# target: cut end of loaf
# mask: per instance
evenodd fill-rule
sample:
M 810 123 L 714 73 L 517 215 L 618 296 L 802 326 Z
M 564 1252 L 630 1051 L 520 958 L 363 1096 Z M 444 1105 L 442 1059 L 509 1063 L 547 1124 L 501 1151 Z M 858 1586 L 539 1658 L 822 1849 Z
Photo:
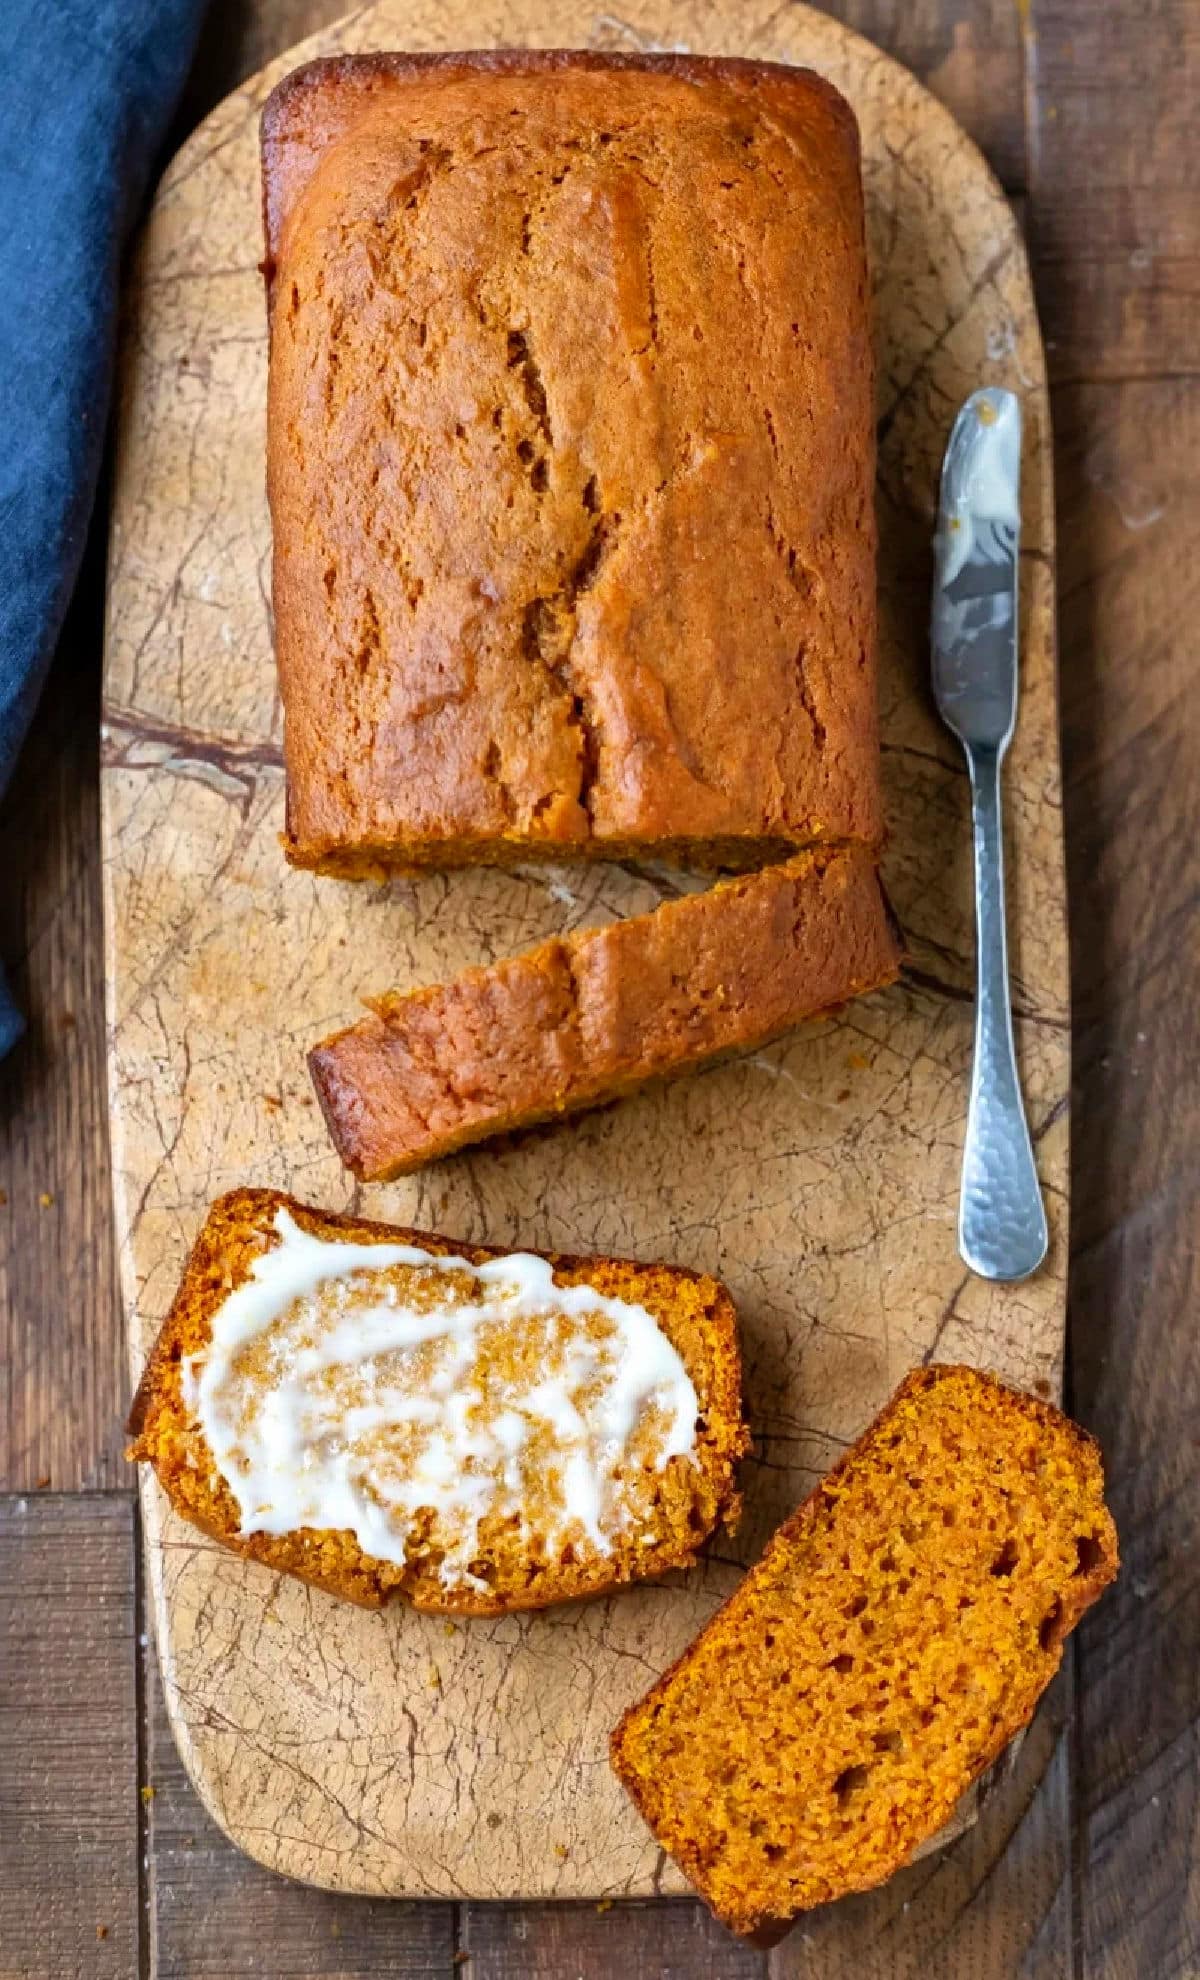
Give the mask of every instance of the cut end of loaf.
M 722 1920 L 739 1934 L 770 1932 L 800 1911 L 883 1881 L 942 1827 L 962 1794 L 1028 1720 L 1061 1659 L 1063 1639 L 1118 1570 L 1117 1546 L 1095 1443 L 1061 1413 L 969 1368 L 935 1367 L 912 1374 L 868 1432 L 776 1535 L 756 1568 L 683 1658 L 622 1721 L 611 1742 L 614 1768 L 656 1835 Z
M 391 877 L 483 867 L 507 867 L 564 861 L 603 862 L 654 860 L 700 871 L 750 872 L 765 864 L 786 859 L 800 849 L 818 848 L 835 842 L 815 821 L 791 839 L 751 833 L 704 838 L 651 836 L 612 839 L 581 837 L 568 843 L 545 836 L 490 833 L 478 837 L 410 836 L 393 841 L 371 838 L 349 843 L 317 838 L 301 839 L 286 831 L 281 842 L 289 865 L 346 881 L 382 881 Z

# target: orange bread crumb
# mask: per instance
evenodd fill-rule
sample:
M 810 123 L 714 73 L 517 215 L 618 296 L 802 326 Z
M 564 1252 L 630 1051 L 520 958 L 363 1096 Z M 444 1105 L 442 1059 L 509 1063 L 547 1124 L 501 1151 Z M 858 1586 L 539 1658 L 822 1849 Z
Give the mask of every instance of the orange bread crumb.
M 623 1718 L 612 1739 L 613 1766 L 657 1837 L 721 1919 L 736 1933 L 774 1935 L 799 1911 L 882 1882 L 943 1826 L 961 1795 L 1026 1722 L 1061 1660 L 1063 1638 L 1117 1572 L 1117 1546 L 1095 1441 L 1058 1411 L 964 1366 L 913 1372 L 862 1438 L 774 1536 L 761 1560 L 689 1650 Z

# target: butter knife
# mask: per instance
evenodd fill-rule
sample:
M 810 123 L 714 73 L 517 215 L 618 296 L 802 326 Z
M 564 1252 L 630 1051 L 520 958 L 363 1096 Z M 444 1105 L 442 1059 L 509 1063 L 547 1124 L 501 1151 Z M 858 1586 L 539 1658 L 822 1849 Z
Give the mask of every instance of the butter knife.
M 941 716 L 965 750 L 972 791 L 977 956 L 974 1054 L 961 1186 L 958 1239 L 961 1256 L 970 1269 L 988 1280 L 1022 1280 L 1038 1268 L 1047 1252 L 1049 1232 L 1016 1067 L 1007 958 L 1001 811 L 1001 765 L 1015 726 L 1017 689 L 1021 418 L 1019 402 L 1011 392 L 989 387 L 970 396 L 955 421 L 943 465 L 932 611 L 933 694 Z

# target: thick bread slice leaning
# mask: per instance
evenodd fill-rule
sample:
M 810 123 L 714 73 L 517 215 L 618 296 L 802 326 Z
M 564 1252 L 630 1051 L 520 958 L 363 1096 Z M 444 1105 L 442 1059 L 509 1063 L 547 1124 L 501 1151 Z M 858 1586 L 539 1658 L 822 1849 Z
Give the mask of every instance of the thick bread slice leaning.
M 308 1063 L 331 1136 L 344 1163 L 362 1180 L 388 1180 L 482 1139 L 613 1101 L 653 1079 L 685 1073 L 726 1054 L 756 1049 L 800 1022 L 896 979 L 903 949 L 868 850 L 848 848 L 816 850 L 666 903 L 650 913 L 549 941 L 486 968 L 471 968 L 447 984 L 373 1000 L 370 1016 L 315 1046 Z
M 699 1414 L 692 1454 L 670 1458 L 656 1477 L 650 1519 L 614 1539 L 609 1554 L 586 1546 L 565 1548 L 562 1558 L 537 1550 L 511 1522 L 483 1521 L 470 1584 L 444 1585 L 437 1547 L 412 1538 L 402 1564 L 365 1554 L 352 1531 L 302 1529 L 279 1535 L 241 1531 L 238 1503 L 218 1469 L 199 1422 L 184 1398 L 183 1358 L 203 1353 L 212 1340 L 212 1319 L 232 1291 L 247 1281 L 254 1263 L 276 1242 L 275 1219 L 285 1211 L 300 1231 L 333 1243 L 410 1245 L 435 1256 L 460 1258 L 476 1266 L 510 1253 L 307 1207 L 276 1191 L 245 1188 L 215 1201 L 189 1259 L 182 1283 L 146 1365 L 130 1416 L 129 1458 L 151 1465 L 177 1513 L 233 1550 L 368 1607 L 399 1597 L 426 1611 L 483 1616 L 544 1606 L 595 1594 L 691 1565 L 717 1523 L 734 1524 L 740 1505 L 734 1474 L 748 1440 L 741 1416 L 740 1360 L 735 1309 L 726 1288 L 710 1277 L 679 1267 L 547 1254 L 557 1286 L 591 1286 L 599 1295 L 644 1307 L 677 1351 L 695 1388 Z

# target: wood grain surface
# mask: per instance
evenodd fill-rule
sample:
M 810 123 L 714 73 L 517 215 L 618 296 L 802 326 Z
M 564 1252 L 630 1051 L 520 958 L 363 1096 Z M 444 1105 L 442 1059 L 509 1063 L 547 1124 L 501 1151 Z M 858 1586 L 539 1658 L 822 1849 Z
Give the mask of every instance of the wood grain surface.
M 49 1980 L 84 1971 L 100 1980 L 125 1980 L 136 1968 L 140 1930 L 138 1895 L 139 1799 L 134 1599 L 133 1506 L 127 1496 L 0 1497 L 0 1658 L 3 1670 L 0 1741 L 0 1973 Z
M 1011 1825 L 977 1827 L 989 1853 L 973 1875 L 922 1877 L 893 1905 L 897 1885 L 819 1918 L 821 1957 L 800 1968 L 832 1980 L 873 1970 L 960 1980 L 962 1936 L 1000 1890 L 1011 1893 L 1010 1918 L 1043 1901 L 1010 1860 L 1048 1862 L 1055 1884 L 1043 1933 L 976 1937 L 969 1970 L 982 1976 L 1195 1976 L 1200 1970 L 1196 1764 L 1200 1694 L 1195 1455 L 1200 1386 L 1195 1337 L 1197 967 L 1195 822 L 1200 726 L 1193 701 L 1199 400 L 1195 343 L 1164 331 L 1164 310 L 1194 336 L 1187 300 L 1200 282 L 1194 227 L 1148 244 L 1144 234 L 1198 176 L 1188 125 L 1200 85 L 1198 0 L 1014 5 L 994 0 L 843 0 L 831 10 L 915 67 L 983 143 L 1028 224 L 1055 388 L 1064 788 L 1072 913 L 1074 1161 L 1067 1399 L 1105 1442 L 1127 1571 L 1083 1629 L 1058 1757 Z M 125 1384 L 109 1230 L 96 786 L 103 512 L 91 564 L 15 784 L 0 812 L 0 949 L 31 1017 L 31 1038 L 0 1069 L 0 1489 L 29 1491 L 51 1475 L 65 1489 L 116 1487 Z M 14 1873 L 14 1840 L 41 1820 L 31 1779 L 52 1765 L 66 1801 L 93 1793 L 91 1753 L 70 1734 L 89 1721 L 101 1666 L 89 1604 L 76 1602 L 29 1634 L 0 1633 L 0 1711 L 21 1696 L 17 1731 L 31 1764 L 12 1788 L 0 1832 L 0 1975 L 227 1972 L 353 1976 L 362 1973 L 617 1975 L 702 1972 L 685 1919 L 703 1916 L 695 1905 L 424 1907 L 421 1912 L 281 1884 L 232 1849 L 209 1822 L 180 1773 L 160 1717 L 156 1763 L 175 1827 L 156 1841 L 152 1800 L 144 1879 L 130 1846 L 109 1856 L 111 1910 L 137 1925 L 138 1954 L 107 1966 L 90 1909 L 62 1902 L 74 1865 L 71 1829 L 40 1830 L 27 1879 Z M 214 0 L 178 135 L 262 62 L 340 12 L 340 0 Z M 7 1583 L 61 1601 L 63 1559 L 43 1522 L 5 1525 Z M 112 1747 L 114 1801 L 136 1836 L 139 1737 L 148 1746 L 150 1698 Z M 108 1636 L 103 1660 L 132 1674 L 136 1656 L 133 1524 L 125 1520 L 124 1628 Z M 1111 190 L 1102 235 L 1075 222 L 1100 172 Z M 1110 348 L 1110 327 L 1134 323 L 1137 347 Z M 53 1964 L 35 1926 L 56 1909 Z M 192 1881 L 176 1902 L 180 1860 Z
M 467 1240 L 674 1259 L 720 1273 L 738 1302 L 754 1455 L 745 1466 L 742 1526 L 679 1585 L 635 1591 L 575 1609 L 458 1629 L 402 1611 L 365 1615 L 200 1542 L 146 1480 L 147 1565 L 168 1707 L 188 1768 L 213 1814 L 250 1855 L 296 1878 L 376 1894 L 477 1898 L 650 1896 L 684 1890 L 607 1766 L 607 1737 L 621 1712 L 688 1643 L 771 1533 L 915 1362 L 966 1357 L 1045 1394 L 1060 1387 L 1066 1253 L 1067 987 L 1052 615 L 1053 536 L 1043 364 L 1022 242 L 1003 195 L 953 121 L 904 71 L 818 13 L 709 5 L 686 18 L 650 0 L 599 20 L 578 0 L 506 0 L 482 36 L 506 44 L 722 49 L 813 64 L 845 90 L 860 115 L 874 288 L 879 383 L 883 746 L 891 835 L 885 875 L 912 953 L 903 984 L 766 1051 L 499 1150 L 477 1150 L 398 1184 L 352 1194 L 370 1212 Z M 638 912 L 678 889 L 675 877 L 633 864 L 438 875 L 363 889 L 285 868 L 279 714 L 266 579 L 271 545 L 263 495 L 265 324 L 258 263 L 258 111 L 280 68 L 260 73 L 204 123 L 165 173 L 129 294 L 112 521 L 102 763 L 115 1197 L 133 1374 L 141 1368 L 212 1194 L 246 1180 L 288 1187 L 335 1208 L 349 1192 L 309 1092 L 303 1051 L 371 991 L 435 980 L 554 931 Z M 980 378 L 1020 389 L 1025 409 L 1021 716 L 1006 772 L 1017 1037 L 1053 1235 L 1050 1264 L 1025 1286 L 990 1286 L 965 1274 L 954 1241 L 971 1035 L 971 875 L 965 772 L 929 707 L 924 650 L 931 522 L 949 418 Z M 480 35 L 474 12 L 379 0 L 301 51 L 458 45 Z

